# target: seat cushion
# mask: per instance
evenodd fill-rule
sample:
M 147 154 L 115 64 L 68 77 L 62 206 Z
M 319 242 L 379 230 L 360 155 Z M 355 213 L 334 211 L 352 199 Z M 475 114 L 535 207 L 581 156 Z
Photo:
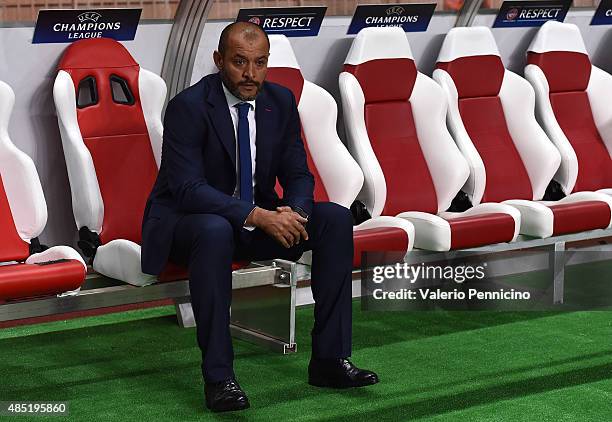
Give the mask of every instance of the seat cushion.
M 511 215 L 502 213 L 491 213 L 463 217 L 459 217 L 447 220 L 450 226 L 451 232 L 451 249 L 462 249 L 512 241 L 514 237 L 515 227 L 515 221 Z
M 25 298 L 55 294 L 77 289 L 82 283 L 85 277 L 86 271 L 82 263 L 76 260 L 68 260 L 49 264 L 17 264 L 0 266 L 0 300 L 20 299 Z
M 159 275 L 157 279 L 161 282 L 167 282 L 180 280 L 184 280 L 189 278 L 187 268 L 173 263 L 169 261 L 166 266 Z M 233 261 L 232 264 L 232 271 L 233 271 L 247 267 L 250 263 L 247 261 Z
M 394 227 L 381 227 L 377 228 L 355 230 L 353 235 L 354 247 L 354 252 L 353 267 L 356 268 L 361 266 L 362 252 L 379 251 L 400 251 L 405 253 L 409 245 L 409 240 L 406 231 L 402 229 Z
M 554 218 L 554 225 L 553 234 L 558 235 L 583 231 L 606 228 L 610 225 L 611 213 L 609 205 L 602 201 L 581 201 L 565 204 L 553 205 L 549 207 L 553 212 Z

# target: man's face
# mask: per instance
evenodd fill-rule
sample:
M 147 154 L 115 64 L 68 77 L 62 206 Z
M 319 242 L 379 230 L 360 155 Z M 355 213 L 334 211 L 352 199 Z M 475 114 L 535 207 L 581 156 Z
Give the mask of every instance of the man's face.
M 266 76 L 269 51 L 269 46 L 266 38 L 262 34 L 252 33 L 247 36 L 243 33 L 239 31 L 234 31 L 228 38 L 226 48 L 223 56 L 217 51 L 214 52 L 214 61 L 219 70 L 223 81 L 230 92 L 238 98 L 244 101 L 249 101 L 254 100 L 261 89 L 264 80 Z

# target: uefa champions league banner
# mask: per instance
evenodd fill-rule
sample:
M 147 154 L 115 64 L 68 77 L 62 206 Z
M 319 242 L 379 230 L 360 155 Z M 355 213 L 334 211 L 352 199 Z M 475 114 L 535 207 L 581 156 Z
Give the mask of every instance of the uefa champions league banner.
M 66 43 L 89 38 L 110 38 L 120 41 L 134 40 L 142 9 L 72 9 L 70 10 L 41 10 L 38 15 L 32 43 Z
M 590 24 L 593 25 L 612 25 L 612 0 L 602 0 L 597 8 Z
M 283 8 L 272 7 L 264 8 L 240 9 L 235 22 L 250 22 L 261 26 L 264 31 L 269 34 L 281 34 L 291 37 L 301 37 L 314 36 L 318 35 L 327 7 L 299 7 Z
M 552 20 L 563 22 L 568 12 L 571 5 L 571 0 L 549 0 L 539 1 L 504 1 L 501 7 L 493 25 L 494 28 L 529 27 L 539 27 L 547 21 Z
M 393 26 L 400 27 L 406 32 L 423 32 L 427 30 L 430 21 L 436 7 L 435 3 L 429 4 L 399 4 L 387 5 L 383 4 L 379 5 L 358 5 L 355 10 L 353 17 L 348 30 L 346 34 L 356 34 L 362 29 L 368 27 L 384 27 Z

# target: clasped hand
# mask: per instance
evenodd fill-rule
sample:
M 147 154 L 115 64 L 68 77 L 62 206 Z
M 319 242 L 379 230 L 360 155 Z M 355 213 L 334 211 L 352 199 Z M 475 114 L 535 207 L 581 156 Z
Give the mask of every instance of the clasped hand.
M 272 237 L 286 248 L 299 244 L 300 240 L 308 240 L 308 235 L 305 226 L 308 220 L 297 213 L 287 206 L 277 207 L 275 211 L 266 210 L 256 206 L 247 219 L 246 224 L 254 226 L 262 230 Z

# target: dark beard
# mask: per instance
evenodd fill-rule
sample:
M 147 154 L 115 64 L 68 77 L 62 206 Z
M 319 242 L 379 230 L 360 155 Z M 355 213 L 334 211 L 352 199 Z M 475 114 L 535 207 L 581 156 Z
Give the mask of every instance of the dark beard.
M 254 81 L 252 82 L 257 84 L 257 90 L 254 96 L 246 97 L 241 94 L 240 93 L 237 85 L 232 83 L 227 77 L 225 73 L 221 70 L 220 74 L 223 82 L 225 86 L 231 94 L 242 101 L 251 101 L 255 100 L 257 95 L 261 92 L 262 86 L 263 85 L 255 83 Z

